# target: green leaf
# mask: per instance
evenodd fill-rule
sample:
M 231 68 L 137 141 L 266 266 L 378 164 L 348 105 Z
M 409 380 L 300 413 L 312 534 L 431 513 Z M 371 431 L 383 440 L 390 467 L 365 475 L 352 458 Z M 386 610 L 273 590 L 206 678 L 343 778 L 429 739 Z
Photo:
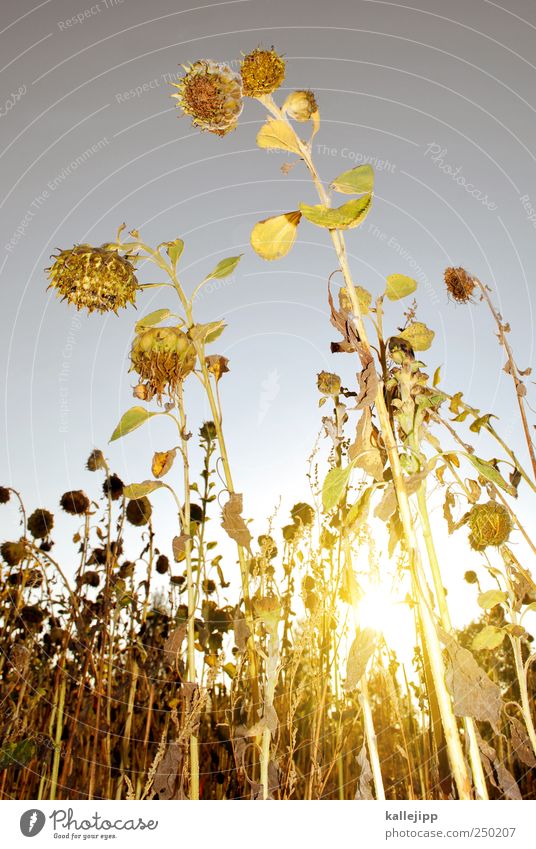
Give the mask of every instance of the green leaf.
M 189 335 L 193 341 L 203 344 L 208 344 L 217 340 L 222 333 L 226 326 L 225 322 L 222 320 L 211 322 L 204 324 L 197 324 L 192 326 L 189 331 Z
M 367 519 L 369 511 L 372 493 L 373 493 L 374 489 L 373 487 L 367 487 L 359 498 L 350 509 L 345 519 L 345 526 L 354 532 L 356 532 Z
M 371 193 L 374 188 L 374 171 L 371 165 L 365 164 L 344 172 L 332 181 L 330 188 L 345 194 L 354 194 Z
M 429 349 L 435 336 L 435 332 L 431 330 L 422 322 L 413 322 L 403 331 L 398 334 L 400 338 L 402 338 L 409 342 L 414 351 L 423 351 Z
M 110 442 L 114 441 L 120 438 L 141 426 L 145 421 L 160 413 L 149 412 L 144 408 L 140 406 L 134 406 L 125 413 L 110 438 Z
M 267 149 L 281 149 L 300 154 L 299 141 L 292 127 L 286 121 L 282 120 L 269 118 L 257 134 L 257 144 L 260 148 Z
M 470 426 L 469 430 L 475 433 L 479 433 L 482 427 L 488 428 L 491 418 L 499 418 L 493 414 L 489 413 L 476 418 Z
M 475 637 L 472 642 L 472 648 L 475 650 L 491 650 L 501 645 L 505 637 L 506 633 L 503 629 L 490 625 L 483 628 Z
M 312 206 L 304 204 L 300 204 L 300 209 L 304 216 L 315 225 L 331 229 L 347 229 L 357 227 L 364 220 L 370 209 L 372 198 L 371 192 L 361 197 L 350 201 L 337 208 L 331 208 L 321 204 Z
M 477 600 L 480 607 L 486 610 L 492 609 L 507 600 L 508 594 L 505 592 L 497 590 L 491 590 L 480 593 Z
M 482 476 L 504 490 L 510 495 L 515 496 L 516 492 L 515 488 L 511 485 L 507 483 L 495 466 L 488 462 L 481 459 L 474 455 L 466 454 L 467 457 L 478 472 Z
M 171 242 L 166 243 L 166 251 L 171 262 L 174 268 L 175 267 L 182 254 L 184 247 L 184 242 L 179 238 Z
M 212 279 L 221 279 L 226 277 L 233 273 L 239 262 L 243 254 L 238 255 L 238 256 L 226 258 L 220 261 L 211 273 L 204 278 L 203 282 L 206 282 Z
M 325 478 L 322 490 L 322 500 L 324 509 L 326 512 L 334 508 L 340 501 L 346 489 L 353 466 L 351 462 L 346 468 L 335 468 L 330 470 Z
M 147 480 L 141 483 L 128 485 L 124 489 L 124 495 L 130 499 L 138 499 L 143 497 L 164 486 L 163 482 L 155 480 Z
M 296 238 L 298 225 L 301 219 L 301 212 L 294 211 L 259 221 L 254 227 L 251 233 L 250 240 L 252 246 L 256 253 L 264 259 L 270 261 L 278 259 L 284 256 L 291 250 Z
M 136 332 L 140 332 L 144 328 L 149 328 L 159 324 L 171 315 L 171 311 L 168 309 L 159 309 L 149 314 L 136 322 L 135 329 Z
M 394 301 L 404 298 L 413 293 L 417 288 L 417 281 L 407 276 L 400 274 L 393 274 L 386 277 L 387 283 L 385 294 L 389 300 Z

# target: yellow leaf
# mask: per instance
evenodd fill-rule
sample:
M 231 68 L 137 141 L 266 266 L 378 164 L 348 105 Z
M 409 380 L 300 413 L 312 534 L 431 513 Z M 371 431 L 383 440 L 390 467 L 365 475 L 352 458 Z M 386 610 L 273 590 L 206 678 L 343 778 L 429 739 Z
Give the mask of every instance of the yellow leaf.
M 164 452 L 155 452 L 152 463 L 152 473 L 155 478 L 161 478 L 171 469 L 176 455 L 176 449 Z
M 281 149 L 300 154 L 299 144 L 297 136 L 293 129 L 286 121 L 273 119 L 268 119 L 259 132 L 257 136 L 257 143 L 260 148 L 267 149 Z
M 430 330 L 423 322 L 413 322 L 403 331 L 398 336 L 406 340 L 412 347 L 414 351 L 424 351 L 429 349 L 431 345 L 435 335 L 434 331 Z
M 284 256 L 290 251 L 296 238 L 297 228 L 301 218 L 301 212 L 294 211 L 260 221 L 256 224 L 251 233 L 250 241 L 255 252 L 265 260 L 274 260 Z
M 300 209 L 304 216 L 315 225 L 331 229 L 347 229 L 357 227 L 364 219 L 367 215 L 371 207 L 372 196 L 370 192 L 361 197 L 350 201 L 337 208 L 328 207 L 322 204 L 311 206 L 304 204 L 300 204 Z

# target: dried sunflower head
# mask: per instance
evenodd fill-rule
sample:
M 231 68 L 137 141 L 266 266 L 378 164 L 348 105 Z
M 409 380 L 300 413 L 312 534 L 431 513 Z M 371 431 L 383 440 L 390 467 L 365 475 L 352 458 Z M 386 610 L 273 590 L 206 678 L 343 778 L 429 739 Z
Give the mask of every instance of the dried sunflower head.
M 98 449 L 94 449 L 91 453 L 86 463 L 86 467 L 89 471 L 94 472 L 100 469 L 106 469 L 106 462 L 103 453 Z
M 285 76 L 285 62 L 274 49 L 268 50 L 258 48 L 245 56 L 241 65 L 242 86 L 244 95 L 251 97 L 259 97 L 273 92 L 281 85 Z
M 60 505 L 64 511 L 72 515 L 83 515 L 90 509 L 90 501 L 87 495 L 82 491 L 68 491 L 61 496 Z
M 470 529 L 469 542 L 472 548 L 477 551 L 482 551 L 489 546 L 500 546 L 507 541 L 512 529 L 512 524 L 509 512 L 503 505 L 494 501 L 490 501 L 486 503 L 474 505 L 470 511 L 467 520 Z
M 169 569 L 169 558 L 165 555 L 161 554 L 157 559 L 156 564 L 156 571 L 160 574 L 166 574 Z
M 448 267 L 444 273 L 445 282 L 448 292 L 453 299 L 459 303 L 466 303 L 471 301 L 472 295 L 476 285 L 473 279 L 463 267 Z
M 5 541 L 0 548 L 0 552 L 4 560 L 8 565 L 13 566 L 19 565 L 24 559 L 26 555 L 26 548 L 23 538 L 17 542 Z
M 222 136 L 235 129 L 243 107 L 241 78 L 225 64 L 219 64 L 209 60 L 200 60 L 185 68 L 186 73 L 179 83 L 171 84 L 178 90 L 173 95 L 182 111 L 191 117 L 193 124 L 203 130 Z
M 65 250 L 60 250 L 51 267 L 47 269 L 50 282 L 49 288 L 55 289 L 60 298 L 75 306 L 79 310 L 86 307 L 89 313 L 96 311 L 103 313 L 125 307 L 130 303 L 134 304 L 138 285 L 132 259 L 120 256 L 117 251 L 106 246 L 96 247 L 84 244 Z
M 310 526 L 314 523 L 315 514 L 313 509 L 308 503 L 299 502 L 292 507 L 291 512 L 291 517 L 295 525 L 300 523 L 306 526 Z
M 133 499 L 129 501 L 126 512 L 126 518 L 133 526 L 142 526 L 148 523 L 152 514 L 152 507 L 148 498 L 144 496 L 137 499 Z
M 0 486 L 0 504 L 5 504 L 9 502 L 10 500 L 10 489 L 2 486 Z
M 118 500 L 123 495 L 124 485 L 121 479 L 115 474 L 111 474 L 104 482 L 102 487 L 104 495 L 107 497 L 109 496 L 114 501 Z
M 54 525 L 54 518 L 52 513 L 45 509 L 37 509 L 29 516 L 27 526 L 30 532 L 35 539 L 43 539 L 49 535 Z
M 309 90 L 298 90 L 291 93 L 286 100 L 283 109 L 287 113 L 290 118 L 299 122 L 304 122 L 310 120 L 313 114 L 318 111 L 315 95 Z
M 177 327 L 160 327 L 142 330 L 135 338 L 131 351 L 131 369 L 139 375 L 146 400 L 150 400 L 156 395 L 161 402 L 164 392 L 172 396 L 181 382 L 191 373 L 195 366 L 196 358 L 194 346 L 186 334 Z

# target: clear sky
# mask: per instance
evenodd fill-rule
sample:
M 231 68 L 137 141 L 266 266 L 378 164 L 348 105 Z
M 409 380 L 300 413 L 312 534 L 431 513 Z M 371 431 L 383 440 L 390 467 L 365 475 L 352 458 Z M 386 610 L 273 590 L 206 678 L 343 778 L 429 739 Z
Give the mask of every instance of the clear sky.
M 246 252 L 236 274 L 224 285 L 209 287 L 196 305 L 200 322 L 225 318 L 229 325 L 216 350 L 229 358 L 231 371 L 221 382 L 225 421 L 236 484 L 259 533 L 282 494 L 282 525 L 293 502 L 307 497 L 306 461 L 320 425 L 315 374 L 323 369 L 341 371 L 347 384 L 355 378 L 352 358 L 331 356 L 325 280 L 337 265 L 325 231 L 304 225 L 292 254 L 278 263 L 265 264 L 248 248 L 249 230 L 258 219 L 315 199 L 301 165 L 284 177 L 279 167 L 286 157 L 257 151 L 254 138 L 264 114 L 256 103 L 247 103 L 238 130 L 224 140 L 194 131 L 172 105 L 168 81 L 181 64 L 205 57 L 231 62 L 261 43 L 285 53 L 288 70 L 282 93 L 302 86 L 315 90 L 323 119 L 314 152 L 325 180 L 367 160 L 377 167 L 374 211 L 348 241 L 355 280 L 378 294 L 388 273 L 401 272 L 419 279 L 419 317 L 436 330 L 435 345 L 425 358 L 431 369 L 441 364 L 444 388 L 463 391 L 474 405 L 501 417 L 501 431 L 512 445 L 522 444 L 512 392 L 490 318 L 481 305 L 458 307 L 448 302 L 441 278 L 446 265 L 463 265 L 491 286 L 495 300 L 512 326 L 512 340 L 522 367 L 534 364 L 533 314 L 536 228 L 535 63 L 536 8 L 529 0 L 450 2 L 416 0 L 414 6 L 380 0 L 269 0 L 242 0 L 194 5 L 184 0 L 98 0 L 3 1 L 2 5 L 0 126 L 1 216 L 0 268 L 2 301 L 0 342 L 5 434 L 0 443 L 1 482 L 21 489 L 30 507 L 55 506 L 62 490 L 96 485 L 82 465 L 92 447 L 104 448 L 119 417 L 132 403 L 128 358 L 134 311 L 115 316 L 76 314 L 47 293 L 44 270 L 54 249 L 86 241 L 99 244 L 112 238 L 121 221 L 140 229 L 148 243 L 184 238 L 184 281 L 189 290 L 224 256 Z M 112 467 L 127 482 L 146 478 L 151 454 L 175 439 L 158 423 L 107 447 Z M 194 384 L 187 387 L 191 408 L 190 427 L 195 430 L 208 413 Z M 168 290 L 153 290 L 140 298 L 137 316 L 169 303 Z M 387 326 L 396 333 L 398 306 L 388 310 Z M 453 568 L 458 581 L 464 565 L 457 556 Z M 162 509 L 164 535 L 172 507 Z M 522 503 L 525 519 L 533 512 Z

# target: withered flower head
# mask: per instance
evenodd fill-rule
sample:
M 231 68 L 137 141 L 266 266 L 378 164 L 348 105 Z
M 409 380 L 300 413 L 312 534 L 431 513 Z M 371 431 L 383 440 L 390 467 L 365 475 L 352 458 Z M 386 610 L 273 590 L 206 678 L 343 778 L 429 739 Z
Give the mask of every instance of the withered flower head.
M 199 430 L 199 435 L 201 440 L 208 442 L 212 442 L 217 438 L 217 434 L 216 429 L 214 422 L 210 421 L 205 421 Z
M 5 504 L 9 502 L 10 498 L 10 489 L 2 486 L 0 486 L 0 504 Z
M 460 303 L 466 303 L 470 301 L 476 285 L 473 279 L 463 267 L 447 267 L 444 273 L 445 284 L 449 293 L 454 300 Z
M 285 62 L 274 49 L 268 50 L 258 48 L 244 57 L 241 66 L 242 83 L 244 95 L 251 97 L 258 97 L 274 92 L 282 83 L 285 76 Z
M 87 495 L 82 491 L 68 491 L 61 496 L 60 505 L 64 511 L 72 515 L 84 515 L 89 509 L 90 505 L 90 501 Z
M 50 284 L 49 288 L 54 288 L 62 300 L 66 300 L 78 309 L 86 308 L 89 313 L 96 311 L 103 313 L 125 307 L 130 303 L 134 304 L 138 285 L 134 267 L 130 259 L 120 256 L 117 251 L 106 246 L 96 247 L 85 244 L 65 250 L 60 250 L 51 267 L 47 269 Z
M 133 499 L 129 501 L 126 512 L 126 518 L 133 526 L 142 526 L 148 523 L 152 513 L 152 507 L 150 501 L 144 496 L 137 499 Z
M 209 372 L 215 377 L 216 381 L 219 381 L 224 373 L 228 373 L 230 370 L 228 366 L 229 359 L 221 355 L 210 355 L 205 357 L 205 363 Z
M 0 552 L 4 560 L 8 565 L 13 566 L 19 565 L 22 562 L 26 555 L 26 548 L 23 540 L 22 539 L 17 542 L 8 541 L 3 543 L 0 548 Z
M 210 60 L 202 60 L 196 62 L 186 69 L 186 73 L 179 83 L 171 84 L 178 90 L 173 95 L 182 111 L 191 117 L 193 124 L 203 130 L 222 136 L 235 129 L 243 107 L 241 81 L 239 75 L 234 73 L 226 64 L 218 64 Z
M 169 558 L 165 555 L 161 554 L 157 559 L 156 564 L 156 571 L 160 574 L 164 574 L 168 572 L 169 566 Z
M 54 525 L 54 518 L 52 513 L 45 509 L 36 509 L 28 519 L 27 527 L 30 532 L 35 539 L 43 539 L 49 535 Z
M 103 492 L 106 497 L 110 496 L 113 501 L 119 500 L 123 494 L 124 485 L 121 479 L 115 474 L 113 474 L 106 478 L 103 484 Z
M 337 396 L 341 390 L 341 380 L 339 376 L 333 373 L 322 371 L 317 376 L 317 386 L 319 391 L 323 394 L 329 396 Z
M 472 548 L 477 551 L 481 551 L 490 546 L 500 546 L 507 541 L 512 529 L 512 524 L 509 512 L 503 505 L 494 501 L 490 501 L 486 503 L 474 505 L 469 513 L 467 521 L 470 529 L 469 542 Z
M 170 397 L 176 392 L 178 385 L 194 370 L 196 359 L 195 348 L 187 335 L 178 328 L 172 327 L 160 327 L 142 330 L 136 337 L 133 343 L 131 351 L 131 369 L 138 374 L 146 388 L 147 400 L 151 399 L 155 394 L 161 402 L 163 394 L 167 393 Z
M 300 122 L 304 122 L 310 120 L 313 114 L 318 111 L 315 95 L 309 90 L 298 90 L 291 93 L 286 100 L 283 109 L 292 119 Z
M 275 632 L 279 623 L 281 616 L 281 603 L 276 595 L 271 594 L 264 596 L 257 595 L 253 599 L 253 606 L 255 615 L 261 620 L 268 630 Z
M 100 469 L 106 469 L 106 464 L 105 459 L 103 453 L 98 449 L 94 449 L 91 453 L 86 463 L 86 467 L 89 471 L 94 472 Z

